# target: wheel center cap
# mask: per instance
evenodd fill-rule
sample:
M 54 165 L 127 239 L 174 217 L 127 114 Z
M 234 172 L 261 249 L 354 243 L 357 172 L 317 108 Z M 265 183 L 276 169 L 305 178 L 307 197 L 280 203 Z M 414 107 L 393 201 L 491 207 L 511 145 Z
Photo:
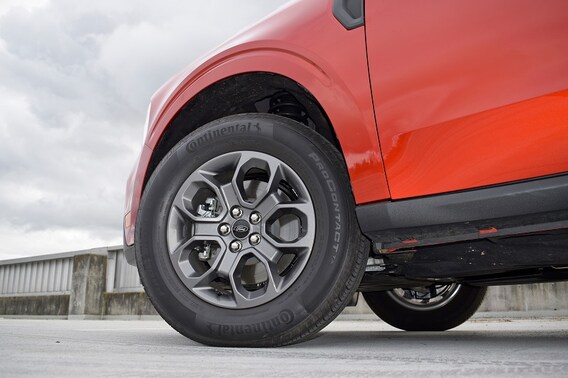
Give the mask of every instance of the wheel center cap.
M 241 220 L 236 221 L 233 225 L 232 230 L 234 236 L 240 239 L 246 238 L 250 232 L 250 224 L 246 221 L 241 219 Z

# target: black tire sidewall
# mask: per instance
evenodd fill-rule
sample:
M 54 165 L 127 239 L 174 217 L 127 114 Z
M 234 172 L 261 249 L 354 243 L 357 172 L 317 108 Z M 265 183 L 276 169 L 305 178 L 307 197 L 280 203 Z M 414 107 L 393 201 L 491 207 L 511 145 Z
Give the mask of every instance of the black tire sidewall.
M 371 310 L 381 319 L 387 323 L 397 328 L 409 331 L 442 331 L 453 328 L 461 324 L 471 317 L 479 307 L 485 295 L 486 287 L 478 287 L 461 284 L 460 288 L 451 299 L 446 302 L 443 306 L 433 309 L 415 310 L 404 306 L 392 297 L 387 291 L 375 292 L 368 292 L 364 293 L 364 297 Z
M 246 345 L 249 341 L 270 338 L 272 345 L 279 336 L 285 341 L 285 336 L 304 323 L 322 306 L 330 305 L 336 295 L 344 289 L 340 280 L 350 274 L 350 245 L 354 245 L 353 218 L 353 201 L 343 165 L 337 153 L 330 155 L 328 142 L 304 126 L 280 117 L 264 115 L 241 115 L 224 118 L 201 128 L 184 139 L 166 156 L 155 171 L 144 192 L 136 227 L 137 255 L 140 273 L 146 290 L 159 313 L 182 334 L 201 342 L 214 345 Z M 202 300 L 189 291 L 177 276 L 168 255 L 166 236 L 168 215 L 175 195 L 188 176 L 205 162 L 221 154 L 234 151 L 256 151 L 275 156 L 293 169 L 301 178 L 310 193 L 316 216 L 316 235 L 311 255 L 303 271 L 289 289 L 268 303 L 249 309 L 228 309 L 214 306 Z

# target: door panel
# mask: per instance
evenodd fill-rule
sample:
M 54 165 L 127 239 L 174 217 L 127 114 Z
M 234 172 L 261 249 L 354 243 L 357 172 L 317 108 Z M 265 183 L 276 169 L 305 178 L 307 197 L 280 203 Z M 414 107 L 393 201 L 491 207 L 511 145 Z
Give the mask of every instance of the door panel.
M 392 198 L 397 199 L 448 192 L 550 175 L 568 171 L 568 2 L 564 0 L 535 1 L 531 0 L 430 0 L 412 1 L 390 0 L 367 0 L 366 5 L 366 26 L 370 73 L 379 135 Z

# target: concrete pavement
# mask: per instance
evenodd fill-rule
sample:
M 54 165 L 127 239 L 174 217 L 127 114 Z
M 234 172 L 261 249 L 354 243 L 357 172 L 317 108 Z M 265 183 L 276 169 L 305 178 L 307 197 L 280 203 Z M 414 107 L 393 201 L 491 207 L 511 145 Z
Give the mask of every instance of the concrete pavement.
M 528 319 L 511 318 L 475 319 L 453 330 L 439 333 L 415 333 L 398 331 L 382 322 L 374 320 L 335 321 L 314 340 L 294 346 L 273 349 L 213 348 L 200 345 L 180 335 L 161 320 L 135 321 L 12 320 L 0 319 L 0 377 L 25 376 L 122 376 L 229 376 L 233 377 L 272 376 L 306 377 L 311 376 L 406 376 L 410 377 L 423 376 L 529 376 L 568 377 L 568 318 L 564 318 Z

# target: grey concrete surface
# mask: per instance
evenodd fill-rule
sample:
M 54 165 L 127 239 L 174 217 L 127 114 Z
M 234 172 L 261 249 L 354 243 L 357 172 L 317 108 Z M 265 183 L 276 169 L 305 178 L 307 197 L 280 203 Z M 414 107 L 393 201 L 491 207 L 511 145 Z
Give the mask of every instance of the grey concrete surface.
M 314 340 L 298 345 L 276 349 L 214 348 L 199 345 L 178 334 L 162 321 L 88 321 L 0 319 L 0 377 L 25 376 L 121 376 L 184 376 L 209 377 L 226 376 L 237 377 L 276 376 L 299 377 L 399 376 L 406 377 L 459 376 L 568 377 L 568 318 L 523 319 L 519 318 L 477 318 L 453 330 L 439 333 L 414 333 L 398 331 L 379 321 L 335 321 Z

